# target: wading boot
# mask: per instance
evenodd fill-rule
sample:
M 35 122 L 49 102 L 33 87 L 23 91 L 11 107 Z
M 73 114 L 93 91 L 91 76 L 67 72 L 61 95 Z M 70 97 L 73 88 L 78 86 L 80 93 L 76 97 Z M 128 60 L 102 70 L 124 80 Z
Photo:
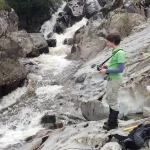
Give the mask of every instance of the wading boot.
M 108 123 L 103 126 L 103 130 L 104 129 L 108 131 L 112 129 L 114 129 L 118 127 L 118 120 L 117 122 L 118 118 L 119 111 L 111 110 L 110 116 L 108 120 Z
M 109 106 L 109 117 L 107 121 L 103 123 L 105 124 L 103 125 L 107 125 L 109 121 L 109 119 L 111 116 L 110 117 L 112 110 Z

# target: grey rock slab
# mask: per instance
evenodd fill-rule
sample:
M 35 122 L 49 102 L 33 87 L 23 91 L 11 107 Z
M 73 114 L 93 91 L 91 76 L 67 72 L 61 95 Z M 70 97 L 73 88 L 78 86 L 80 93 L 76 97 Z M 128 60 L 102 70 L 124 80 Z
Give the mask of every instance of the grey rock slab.
M 92 121 L 102 120 L 103 119 L 108 118 L 109 112 L 109 107 L 105 105 L 101 102 L 97 100 L 93 100 L 95 101 L 82 102 L 81 104 L 81 108 L 82 114 L 83 115 L 85 119 Z
M 106 144 L 100 149 L 103 150 L 122 150 L 122 147 L 116 142 L 110 142 Z
M 85 13 L 87 18 L 89 18 L 93 16 L 93 14 L 94 14 L 100 11 L 101 7 L 98 1 L 99 0 L 87 0 L 85 4 Z
M 145 23 L 143 22 L 147 22 L 146 21 L 145 17 L 139 14 L 131 13 L 120 13 L 116 14 L 118 13 L 115 14 L 111 13 L 110 18 L 109 18 L 107 23 L 108 25 L 108 30 L 111 31 L 118 31 L 120 33 L 121 37 L 126 37 L 131 34 L 132 29 L 136 26 L 140 26 L 138 25 Z
M 85 79 L 87 75 L 86 74 L 85 72 L 84 74 L 83 74 L 76 78 L 76 83 L 80 83 L 84 82 Z
M 32 38 L 30 36 L 25 30 L 20 30 L 22 31 L 13 32 L 9 33 L 8 36 L 9 38 L 17 43 L 18 43 L 19 46 L 21 51 L 23 52 L 23 54 L 24 58 L 27 54 L 31 53 L 34 47 Z
M 49 52 L 48 45 L 48 44 L 44 37 L 41 33 L 31 33 L 29 34 L 33 41 L 34 49 L 34 51 L 30 54 L 33 55 L 38 56 L 40 54 L 44 53 L 48 53 Z
M 143 110 L 143 115 L 146 117 L 150 117 L 150 107 L 144 107 Z
M 24 146 L 19 149 L 20 150 L 34 150 L 38 148 L 38 146 L 39 148 L 42 142 L 42 139 L 38 138 L 37 139 L 30 143 L 25 144 Z
M 1 18 L 0 19 L 0 35 L 1 35 L 5 34 L 6 30 L 7 32 L 8 24 L 5 19 Z
M 18 17 L 14 10 L 12 8 L 11 11 L 6 11 L 0 10 L 0 35 L 6 36 L 6 33 L 9 32 L 17 31 L 18 29 Z
M 125 68 L 123 76 L 123 84 L 119 91 L 118 102 L 119 100 L 120 106 L 120 111 L 121 115 L 125 115 L 129 113 L 143 112 L 143 107 L 146 106 L 150 107 L 149 95 L 146 89 L 147 86 L 150 85 L 149 80 L 149 75 L 150 65 L 149 67 L 150 59 L 150 45 L 149 47 L 150 41 L 150 34 L 146 34 L 150 32 L 150 27 L 146 24 L 150 22 L 147 22 L 147 23 L 140 25 L 139 28 L 144 26 L 143 30 L 136 32 L 133 34 L 125 38 L 121 41 L 121 46 L 125 52 L 126 54 L 126 61 Z M 84 83 L 80 88 L 81 90 L 82 88 L 82 100 L 84 101 L 96 100 L 94 97 L 94 91 L 96 92 L 98 89 L 105 90 L 105 86 L 99 87 L 94 86 L 93 82 L 97 83 L 102 82 L 104 85 L 108 82 L 104 80 L 104 76 L 99 73 L 94 67 L 92 70 L 91 65 L 94 64 L 99 64 L 101 63 L 108 58 L 111 54 L 111 50 L 106 47 L 103 51 L 96 55 L 96 57 L 86 62 L 77 72 L 74 76 L 76 77 L 82 75 L 80 74 L 86 73 L 87 75 L 86 80 L 85 78 Z M 77 93 L 77 91 L 80 93 L 78 86 L 72 90 Z M 91 93 L 87 92 L 87 88 L 91 89 Z
M 126 127 L 130 127 L 134 121 L 135 120 L 129 121 L 122 121 L 122 126 L 120 126 L 120 120 L 119 122 L 119 126 L 120 128 L 112 130 L 108 132 L 102 129 L 103 124 L 104 120 L 102 121 L 92 121 L 78 124 L 69 126 L 59 130 L 55 130 L 55 131 L 49 134 L 49 138 L 47 139 L 45 143 L 43 143 L 39 149 L 40 150 L 48 150 L 46 149 L 52 150 L 56 149 L 54 150 L 77 149 L 93 149 L 98 146 L 99 149 L 103 148 L 105 150 L 108 148 L 111 150 L 119 150 L 120 146 L 116 143 L 115 139 L 113 139 L 113 143 L 108 143 L 106 144 L 107 139 L 108 141 L 108 135 L 113 134 L 128 135 L 128 132 L 124 132 L 123 129 Z M 150 120 L 146 119 L 139 121 L 139 124 L 144 122 L 147 121 L 149 122 Z

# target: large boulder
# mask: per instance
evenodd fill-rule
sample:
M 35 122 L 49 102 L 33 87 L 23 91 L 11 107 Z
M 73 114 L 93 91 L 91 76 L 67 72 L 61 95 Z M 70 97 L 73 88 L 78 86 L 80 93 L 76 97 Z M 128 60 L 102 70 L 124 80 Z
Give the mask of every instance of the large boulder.
M 99 19 L 98 19 L 94 21 L 89 21 L 88 23 L 88 27 L 87 25 L 84 29 L 82 28 L 76 33 L 74 39 L 75 37 L 75 43 L 77 43 L 80 48 L 81 52 L 80 50 L 80 57 L 77 58 L 82 58 L 84 60 L 88 60 L 93 58 L 100 52 L 105 48 L 106 44 L 106 40 L 103 38 L 105 37 L 99 36 L 99 32 L 97 32 L 97 29 L 99 25 L 102 20 L 100 17 Z
M 137 13 L 138 11 L 138 7 L 136 7 L 136 3 L 135 5 L 134 0 L 130 1 L 132 0 L 128 1 L 130 0 L 126 0 L 124 3 L 124 7 L 127 12 L 132 13 Z M 140 6 L 140 5 L 139 4 L 139 6 Z
M 149 16 L 150 18 L 150 10 L 149 5 L 150 7 L 150 1 L 148 0 L 140 1 L 142 0 L 125 0 L 124 2 L 124 6 L 123 6 L 127 12 L 132 13 L 138 13 L 148 18 Z
M 68 1 L 66 6 L 65 9 L 66 13 L 70 16 L 72 21 L 77 21 L 81 20 L 84 14 L 83 7 L 84 9 L 84 0 L 71 0 L 69 1 Z
M 4 35 L 5 34 L 6 34 L 8 26 L 8 23 L 4 20 L 6 19 L 0 18 L 0 36 Z
M 23 54 L 22 57 L 24 57 L 30 53 L 32 52 L 33 48 L 33 43 L 31 38 L 28 33 L 24 30 L 20 30 L 22 31 L 12 32 L 7 35 L 9 38 L 17 43 L 18 43 L 18 44 L 20 48 L 20 52 L 21 50 Z
M 48 39 L 47 42 L 49 47 L 56 47 L 57 42 L 56 39 Z
M 18 17 L 14 11 L 13 9 L 10 11 L 5 11 L 1 10 L 0 13 L 0 36 L 5 35 L 6 35 L 7 32 L 17 31 L 18 29 Z
M 77 44 L 79 48 L 79 54 L 75 53 L 73 54 L 77 55 L 73 58 L 81 58 L 84 60 L 89 60 L 93 58 L 100 52 L 104 49 L 106 45 L 106 41 L 105 38 L 108 33 L 114 31 L 119 31 L 121 35 L 121 37 L 126 37 L 130 35 L 132 31 L 132 29 L 141 24 L 143 24 L 143 22 L 146 22 L 146 18 L 143 16 L 139 14 L 133 13 L 128 13 L 123 11 L 123 10 L 118 9 L 108 14 L 107 19 L 103 19 L 103 15 L 99 14 L 95 19 L 95 15 L 89 20 L 86 27 L 83 27 L 78 30 L 75 34 L 74 36 L 74 40 L 75 44 Z M 72 49 L 75 49 L 75 47 L 74 45 Z M 78 48 L 76 47 L 76 53 Z
M 54 27 L 53 33 L 54 32 L 55 32 L 59 34 L 63 33 L 65 29 L 66 29 L 69 23 L 67 25 L 65 22 L 58 19 Z
M 20 51 L 20 47 L 16 41 L 10 39 L 5 37 L 1 37 L 0 44 L 0 56 L 3 58 L 8 58 L 6 57 L 11 58 L 15 58 L 15 59 L 23 56 L 23 51 Z
M 0 44 L 0 67 L 1 71 L 0 76 L 0 97 L 6 95 L 17 88 L 17 87 L 22 85 L 23 81 L 26 79 L 27 73 L 26 69 L 24 67 L 18 60 L 20 57 L 31 56 L 37 56 L 41 53 L 46 52 L 48 52 L 48 45 L 46 41 L 43 36 L 39 33 L 35 34 L 29 34 L 25 31 L 17 31 L 13 32 L 8 32 L 6 35 L 1 37 Z
M 85 3 L 85 9 L 84 7 L 85 11 L 85 14 L 86 18 L 90 19 L 88 18 L 90 18 L 95 14 L 100 11 L 101 7 L 98 1 L 99 0 L 87 0 Z
M 101 9 L 101 13 L 102 12 L 104 16 L 107 16 L 109 12 L 110 12 L 118 8 L 123 6 L 123 0 L 106 0 L 102 3 L 105 3 L 104 7 Z
M 71 45 L 75 44 L 74 43 L 74 38 L 67 38 L 64 40 L 64 44 Z
M 91 101 L 83 102 L 81 104 L 81 108 L 82 114 L 86 120 L 93 121 L 101 120 L 107 118 L 108 118 L 109 110 L 109 108 L 106 104 L 106 106 L 101 102 L 97 100 L 93 101 Z
M 104 7 L 106 3 L 105 0 L 98 0 L 98 1 L 100 5 L 100 6 Z
M 96 35 L 94 36 L 88 37 L 83 39 L 79 44 L 81 51 L 81 58 L 84 60 L 88 60 L 93 58 L 100 52 L 104 49 L 106 45 L 106 40 L 102 37 L 100 37 Z
M 67 54 L 69 55 L 65 58 L 73 60 L 77 60 L 81 58 L 80 55 L 81 57 L 81 50 L 78 44 L 74 44 L 71 49 L 71 53 L 69 54 Z
M 18 58 L 22 56 L 23 54 L 21 50 L 20 52 L 20 48 L 18 44 L 18 43 L 10 39 L 5 37 L 1 37 L 0 44 L 0 68 L 1 72 L 0 73 L 0 97 L 1 97 L 8 94 L 9 93 L 13 90 L 15 89 L 22 84 L 24 79 L 25 79 L 27 74 L 25 68 L 19 63 Z
M 47 42 L 41 33 L 31 33 L 29 34 L 33 42 L 33 47 L 34 47 L 32 52 L 27 55 L 28 56 L 38 56 L 43 53 L 49 53 L 48 43 Z
M 145 17 L 139 14 L 133 13 L 111 13 L 106 23 L 106 28 L 108 32 L 117 31 L 119 32 L 122 37 L 124 37 L 129 36 L 131 32 L 134 27 L 139 25 L 142 24 L 144 23 L 142 22 L 146 22 L 146 21 Z
M 8 35 L 12 33 L 10 32 L 17 32 L 18 30 L 18 17 L 13 9 L 12 9 L 8 7 L 8 9 L 4 11 L 5 10 L 1 10 L 0 13 L 0 34 L 1 38 L 0 43 L 0 71 L 1 69 L 0 76 L 0 98 L 5 95 L 6 95 L 17 88 L 17 87 L 22 85 L 23 82 L 26 77 L 27 73 L 23 65 L 22 66 L 18 60 L 18 58 L 23 56 L 23 52 L 21 51 L 20 50 L 20 46 L 18 43 L 18 41 L 16 41 L 10 38 L 9 37 Z
M 0 76 L 0 97 L 1 97 L 8 94 L 9 93 L 14 90 L 23 83 L 23 81 L 26 77 L 27 74 L 25 68 L 21 65 L 17 59 L 7 58 L 5 58 L 1 57 L 0 62 L 1 66 L 0 64 L 0 71 L 1 69 Z
M 12 32 L 7 35 L 11 40 L 16 42 L 20 48 L 21 54 L 22 52 L 22 57 L 28 56 L 26 57 L 32 57 L 39 56 L 39 54 L 44 53 L 50 52 L 48 50 L 48 45 L 46 41 L 42 35 L 43 34 L 38 33 L 30 34 L 25 31 L 26 30 L 22 30 L 17 32 Z
M 146 23 L 146 21 L 145 17 L 139 14 L 133 13 L 111 13 L 108 19 L 106 24 L 108 32 L 114 31 L 118 31 L 122 37 L 124 37 L 129 36 L 131 32 L 134 27 L 144 23 L 145 21 Z

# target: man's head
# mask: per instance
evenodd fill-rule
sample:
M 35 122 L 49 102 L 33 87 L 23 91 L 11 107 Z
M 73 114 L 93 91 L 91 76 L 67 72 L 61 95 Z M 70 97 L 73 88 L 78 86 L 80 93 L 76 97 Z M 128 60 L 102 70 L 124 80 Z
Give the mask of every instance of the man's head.
M 112 48 L 114 48 L 120 44 L 121 38 L 119 33 L 118 32 L 114 32 L 109 34 L 106 36 L 107 41 L 107 45 Z

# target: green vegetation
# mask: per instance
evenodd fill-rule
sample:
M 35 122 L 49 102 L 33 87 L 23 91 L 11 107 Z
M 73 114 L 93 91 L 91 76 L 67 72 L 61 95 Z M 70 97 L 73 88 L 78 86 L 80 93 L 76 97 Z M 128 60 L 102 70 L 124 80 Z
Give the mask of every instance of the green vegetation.
M 10 7 L 14 9 L 19 17 L 19 19 L 20 27 L 26 29 L 26 30 L 30 30 L 31 27 L 33 30 L 33 27 L 38 28 L 34 26 L 41 24 L 40 25 L 45 21 L 47 21 L 58 6 L 61 2 L 61 0 L 5 0 Z
M 0 0 L 0 10 L 8 10 L 9 8 L 7 4 L 6 5 L 5 0 Z
M 21 13 L 23 12 L 28 13 L 31 11 L 33 10 L 31 9 L 40 9 L 42 6 L 42 9 L 47 8 L 55 4 L 55 3 L 59 3 L 62 1 L 60 0 L 6 0 L 6 1 L 10 7 L 14 8 L 16 11 L 16 12 Z

